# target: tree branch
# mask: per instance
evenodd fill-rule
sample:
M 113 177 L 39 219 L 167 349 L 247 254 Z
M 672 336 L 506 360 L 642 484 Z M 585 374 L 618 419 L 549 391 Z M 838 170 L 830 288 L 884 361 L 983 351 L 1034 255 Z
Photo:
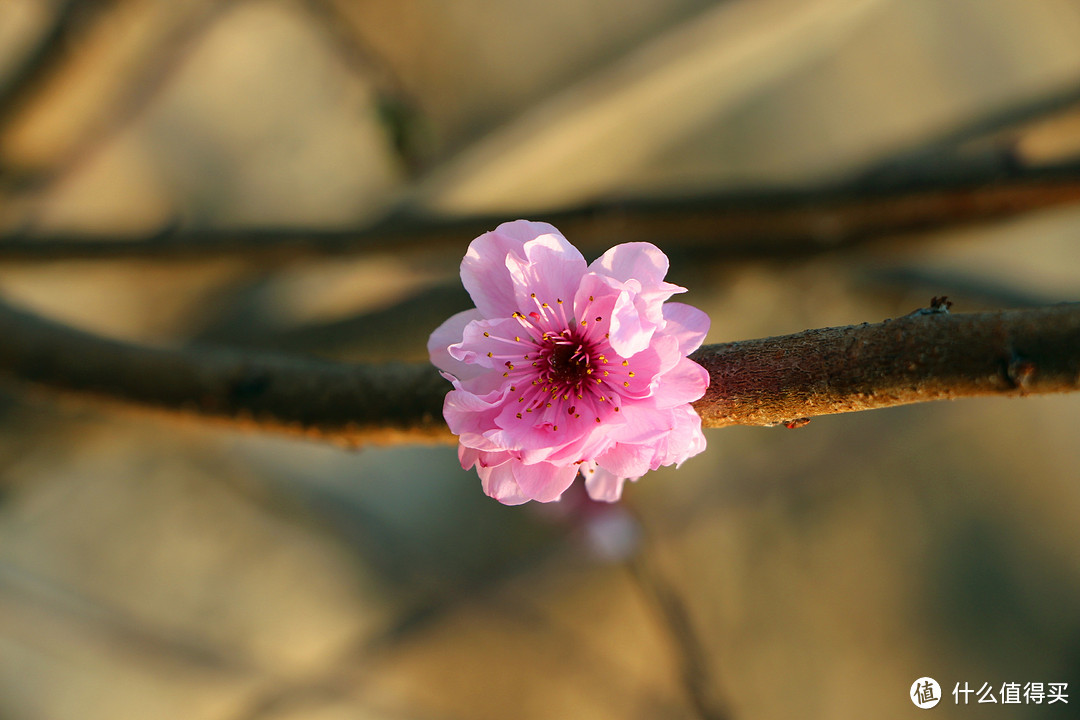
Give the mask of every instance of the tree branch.
M 962 397 L 1066 392 L 1080 390 L 1080 302 L 1044 308 L 958 315 L 929 309 L 882 323 L 810 330 L 792 335 L 706 346 L 691 356 L 710 372 L 711 386 L 696 406 L 705 426 L 799 424 L 815 416 Z M 441 417 L 442 402 L 450 385 L 428 364 L 343 364 L 285 355 L 243 353 L 211 348 L 156 349 L 100 338 L 0 304 L 0 373 L 47 389 L 246 428 L 290 433 L 349 444 L 370 442 L 453 441 Z
M 295 356 L 245 353 L 215 348 L 150 348 L 91 335 L 0 304 L 0 373 L 46 389 L 109 402 L 220 422 L 238 427 L 295 434 L 347 444 L 452 439 L 442 419 L 442 400 L 450 386 L 432 366 L 415 364 L 351 365 Z
M 925 310 L 882 323 L 810 330 L 792 335 L 703 347 L 692 357 L 709 371 L 712 382 L 705 396 L 695 404 L 706 426 L 799 424 L 814 416 L 874 409 L 919 402 L 980 396 L 1068 392 L 1080 389 L 1080 302 L 1035 309 L 952 315 L 940 310 Z
M 1018 169 L 987 175 L 984 168 L 953 167 L 945 179 L 931 177 L 899 178 L 884 184 L 840 184 L 825 188 L 716 194 L 708 197 L 604 202 L 533 215 L 534 219 L 552 222 L 582 250 L 603 250 L 619 242 L 656 241 L 671 249 L 702 247 L 723 251 L 725 258 L 807 255 L 886 236 L 989 221 L 1051 207 L 1080 203 L 1080 164 Z M 146 258 L 150 259 L 239 257 L 269 260 L 392 249 L 397 252 L 459 246 L 508 218 L 503 216 L 437 217 L 408 215 L 394 216 L 366 229 L 337 231 L 317 230 L 185 230 L 171 228 L 149 238 L 55 236 L 0 236 L 0 261 L 42 262 L 78 259 Z

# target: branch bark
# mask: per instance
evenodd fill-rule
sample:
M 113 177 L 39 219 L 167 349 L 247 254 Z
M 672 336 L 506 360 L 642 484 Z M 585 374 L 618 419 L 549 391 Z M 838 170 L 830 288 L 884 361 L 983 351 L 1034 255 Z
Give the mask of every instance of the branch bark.
M 1035 309 L 952 315 L 941 311 L 925 310 L 881 323 L 809 330 L 792 335 L 703 347 L 691 357 L 710 371 L 711 383 L 706 395 L 694 405 L 708 428 L 735 425 L 799 425 L 811 417 L 930 401 L 992 395 L 1020 396 L 1029 394 L 1068 392 L 1080 389 L 1080 302 Z
M 1080 390 L 1080 302 L 1042 308 L 957 315 L 928 310 L 876 324 L 810 330 L 792 335 L 706 346 L 691 356 L 711 373 L 711 386 L 695 406 L 706 426 L 800 424 L 815 416 L 966 397 L 1067 392 Z M 249 354 L 210 348 L 165 349 L 144 347 L 88 334 L 0 304 L 0 373 L 49 390 L 245 428 L 290 433 L 348 444 L 375 442 L 453 441 L 440 413 L 449 384 L 428 364 L 359 365 L 274 354 Z

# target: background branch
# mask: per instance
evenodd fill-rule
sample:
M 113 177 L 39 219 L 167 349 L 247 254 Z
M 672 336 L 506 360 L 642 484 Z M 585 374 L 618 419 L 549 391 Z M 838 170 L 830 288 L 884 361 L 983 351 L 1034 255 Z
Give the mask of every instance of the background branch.
M 534 218 L 551 222 L 583 249 L 605 249 L 615 242 L 663 241 L 666 248 L 708 247 L 712 252 L 721 247 L 728 258 L 804 255 L 890 235 L 996 220 L 1032 211 L 1080 202 L 1080 165 L 1073 164 L 993 174 L 950 175 L 947 180 L 921 177 L 872 186 L 843 184 L 819 189 L 720 194 L 701 198 L 596 203 L 554 212 L 534 213 Z M 393 216 L 367 229 L 340 231 L 312 230 L 183 230 L 171 228 L 149 238 L 50 236 L 11 236 L 0 238 L 0 261 L 41 262 L 76 259 L 155 258 L 218 258 L 228 256 L 282 260 L 302 256 L 341 254 L 391 248 L 396 252 L 454 245 L 491 229 L 509 216 L 441 217 Z
M 1063 392 L 1080 390 L 1080 302 L 1036 309 L 953 315 L 938 308 L 875 324 L 810 330 L 792 335 L 706 346 L 692 356 L 710 372 L 711 387 L 696 405 L 705 426 L 799 424 L 815 416 L 962 397 Z M 449 384 L 428 364 L 342 364 L 288 355 L 250 354 L 211 348 L 156 349 L 100 338 L 0 304 L 0 373 L 47 388 L 180 415 L 199 417 L 248 428 L 292 433 L 344 443 L 451 440 L 440 413 Z

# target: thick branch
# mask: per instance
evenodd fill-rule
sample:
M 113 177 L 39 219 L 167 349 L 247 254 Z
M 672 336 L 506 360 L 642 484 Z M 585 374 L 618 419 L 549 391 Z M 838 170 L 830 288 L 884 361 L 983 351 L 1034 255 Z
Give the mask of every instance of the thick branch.
M 814 416 L 960 397 L 1064 392 L 1080 390 L 1080 302 L 1036 309 L 957 315 L 927 311 L 876 324 L 812 330 L 792 335 L 702 347 L 693 357 L 709 370 L 712 380 L 706 396 L 695 404 L 705 426 L 793 424 Z M 427 364 L 351 365 L 283 355 L 242 353 L 217 349 L 154 349 L 97 337 L 0 305 L 0 373 L 49 389 L 248 428 L 292 433 L 351 444 L 372 441 L 452 440 L 441 418 L 442 401 L 450 386 Z
M 603 251 L 615 243 L 638 241 L 661 242 L 666 249 L 704 247 L 723 251 L 725 258 L 791 256 L 819 252 L 880 237 L 988 221 L 1052 207 L 1080 203 L 1080 164 L 1057 167 L 1020 168 L 1005 173 L 953 168 L 947 179 L 921 177 L 870 186 L 858 183 L 820 189 L 732 193 L 700 198 L 598 203 L 552 212 L 528 213 L 532 219 L 551 222 L 582 249 Z M 443 247 L 457 247 L 509 218 L 505 216 L 442 217 L 396 216 L 366 229 L 338 231 L 314 230 L 168 230 L 150 238 L 49 236 L 0 236 L 0 261 L 42 262 L 74 259 L 157 258 L 214 258 L 239 255 L 247 259 L 286 260 L 296 257 L 391 249 L 395 252 Z
M 978 396 L 1068 392 L 1080 389 L 1080 302 L 1035 309 L 956 315 L 926 310 L 876 324 L 810 330 L 791 335 L 702 347 L 693 357 L 710 372 L 711 384 L 705 396 L 695 404 L 705 426 L 799 424 L 806 418 L 936 400 Z
M 297 434 L 349 444 L 365 441 L 389 442 L 452 439 L 442 419 L 442 401 L 449 386 L 431 365 L 388 364 L 382 365 L 341 364 L 296 356 L 245 353 L 213 348 L 156 349 L 111 340 L 66 327 L 0 304 L 0 372 L 50 390 L 170 413 L 213 420 L 240 427 Z

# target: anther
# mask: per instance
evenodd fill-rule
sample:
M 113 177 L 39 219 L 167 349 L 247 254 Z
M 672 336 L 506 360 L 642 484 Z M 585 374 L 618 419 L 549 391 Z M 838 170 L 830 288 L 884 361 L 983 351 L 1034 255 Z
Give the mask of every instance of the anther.
M 600 423 L 601 421 L 602 420 L 598 417 L 596 417 L 595 420 L 596 423 Z
M 615 407 L 614 410 L 614 412 L 619 412 L 620 410 L 620 408 L 619 407 Z
M 483 333 L 484 337 L 490 337 L 490 333 L 486 331 Z
M 635 375 L 636 374 L 632 371 L 628 372 L 628 374 L 629 377 L 634 377 Z
M 625 386 L 623 387 L 629 387 L 630 383 L 628 381 L 624 381 L 623 385 Z
M 553 425 L 553 431 L 557 431 L 558 430 L 558 426 L 557 425 Z
M 490 358 L 493 357 L 493 353 L 489 351 L 486 356 Z
M 601 316 L 597 316 L 595 320 L 596 322 L 600 322 L 602 321 L 602 317 Z
M 570 414 L 574 414 L 575 410 L 576 410 L 576 406 L 570 406 L 567 411 L 569 415 Z
M 516 415 L 517 419 L 522 419 L 522 415 L 521 413 L 517 413 Z
M 629 365 L 628 360 L 623 360 L 622 364 L 623 366 L 627 366 Z

